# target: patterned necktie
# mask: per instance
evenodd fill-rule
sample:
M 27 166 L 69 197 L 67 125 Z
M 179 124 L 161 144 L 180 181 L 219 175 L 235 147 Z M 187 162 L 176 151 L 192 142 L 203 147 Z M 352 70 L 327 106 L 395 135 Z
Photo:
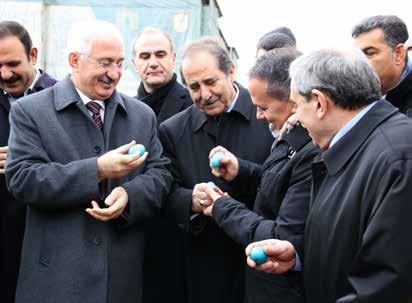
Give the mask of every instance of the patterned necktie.
M 87 109 L 92 112 L 92 117 L 94 121 L 94 122 L 98 129 L 102 129 L 103 125 L 103 123 L 101 118 L 100 111 L 101 106 L 96 102 L 91 101 L 86 104 Z

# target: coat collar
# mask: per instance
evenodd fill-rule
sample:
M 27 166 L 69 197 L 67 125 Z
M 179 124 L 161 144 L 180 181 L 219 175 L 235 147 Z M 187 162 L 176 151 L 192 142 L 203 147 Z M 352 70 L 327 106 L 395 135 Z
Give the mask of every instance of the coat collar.
M 238 98 L 234 107 L 230 113 L 224 113 L 227 114 L 233 114 L 237 113 L 238 114 L 248 121 L 250 121 L 255 109 L 254 108 L 249 92 L 243 87 L 238 83 L 236 83 L 239 89 L 239 94 Z M 192 111 L 193 121 L 193 131 L 196 132 L 203 127 L 207 120 L 208 120 L 208 116 L 202 111 L 198 110 L 196 106 L 191 106 L 190 109 Z
M 347 134 L 334 145 L 323 153 L 323 159 L 329 175 L 333 175 L 339 172 L 342 168 L 367 139 L 374 130 L 381 124 L 389 118 L 399 112 L 398 109 L 385 100 L 379 100 L 376 104 Z
M 58 82 L 54 87 L 55 100 L 54 101 L 56 110 L 59 111 L 63 110 L 74 103 L 83 103 L 75 88 L 73 83 L 68 75 L 64 80 Z M 115 90 L 111 97 L 105 101 L 112 103 L 118 103 L 127 114 L 127 110 L 123 100 L 117 91 Z
M 306 129 L 300 124 L 299 124 L 293 128 L 288 132 L 284 133 L 279 140 L 276 141 L 276 146 L 277 146 L 283 142 L 286 142 L 294 151 L 298 151 L 309 142 L 311 141 L 311 139 Z

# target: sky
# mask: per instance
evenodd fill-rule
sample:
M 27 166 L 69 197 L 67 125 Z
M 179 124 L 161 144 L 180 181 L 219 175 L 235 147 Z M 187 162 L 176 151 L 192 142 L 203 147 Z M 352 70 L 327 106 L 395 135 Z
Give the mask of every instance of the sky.
M 335 48 L 352 47 L 351 28 L 365 17 L 381 14 L 393 14 L 398 16 L 407 24 L 410 34 L 412 34 L 412 1 L 394 0 L 390 1 L 374 0 L 348 0 L 342 1 L 328 0 L 312 0 L 308 1 L 288 0 L 279 1 L 273 0 L 256 0 L 250 1 L 228 0 L 218 0 L 223 16 L 218 21 L 227 42 L 236 49 L 240 57 L 237 63 L 237 80 L 244 85 L 247 83 L 247 72 L 253 64 L 255 57 L 255 49 L 258 39 L 267 32 L 281 26 L 288 26 L 293 32 L 297 40 L 298 49 L 303 52 L 329 47 Z

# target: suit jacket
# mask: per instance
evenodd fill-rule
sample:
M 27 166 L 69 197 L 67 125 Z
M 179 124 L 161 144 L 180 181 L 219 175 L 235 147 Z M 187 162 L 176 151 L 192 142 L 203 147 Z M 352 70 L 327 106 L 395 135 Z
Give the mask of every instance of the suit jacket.
M 313 183 L 310 209 L 305 232 L 305 244 L 303 261 L 307 303 L 323 302 L 327 303 L 406 302 L 412 298 L 412 243 L 409 238 L 412 227 L 412 159 L 412 140 L 406 140 L 412 132 L 412 121 L 401 114 L 390 104 L 383 100 L 376 103 L 356 125 L 332 147 L 323 153 L 322 160 L 313 164 Z
M 183 286 L 184 272 L 182 236 L 182 230 L 177 228 L 177 226 L 165 218 L 164 213 L 160 213 L 158 216 L 145 223 L 145 253 L 143 273 L 143 303 L 162 303 L 172 298 L 177 302 L 182 302 L 185 297 L 185 291 Z M 194 104 L 187 89 L 177 82 L 175 77 L 171 80 L 170 87 L 167 87 L 167 93 L 160 93 L 161 100 L 156 101 L 162 103 L 160 110 L 157 116 L 157 125 L 181 111 Z M 164 258 L 164 247 L 168 247 L 168 258 Z M 140 87 L 139 92 L 143 91 L 145 87 Z
M 4 175 L 0 175 L 0 206 L 2 211 L 0 213 L 0 280 L 3 281 L 0 285 L 1 302 L 6 303 L 14 303 L 15 293 L 19 269 L 21 250 L 25 225 L 26 207 L 17 201 L 8 191 Z M 9 121 L 10 103 L 8 98 L 0 88 L 0 146 L 7 146 L 9 137 L 10 127 Z M 46 73 L 40 71 L 41 75 L 33 86 L 33 90 L 29 93 L 35 93 L 55 84 L 56 80 L 52 78 Z
M 252 179 L 259 179 L 259 188 L 254 205 L 253 211 L 249 210 L 245 204 L 230 197 L 223 197 L 218 199 L 213 206 L 213 218 L 219 226 L 233 239 L 244 247 L 253 242 L 273 238 L 290 241 L 294 246 L 303 245 L 304 230 L 309 207 L 311 184 L 311 164 L 320 151 L 312 143 L 307 131 L 299 125 L 283 136 L 277 141 L 274 149 L 263 165 L 259 165 L 239 159 L 239 172 L 237 178 Z M 304 302 L 304 295 L 300 272 L 292 272 L 282 275 L 268 274 L 246 267 L 246 302 L 251 303 L 279 302 L 286 303 Z
M 400 112 L 405 114 L 409 117 L 412 117 L 412 72 L 410 72 L 408 76 L 400 83 L 393 89 L 387 92 L 386 96 L 386 100 L 393 104 L 394 106 L 399 108 Z
M 16 302 L 134 302 L 141 302 L 143 248 L 144 234 L 142 230 L 142 222 L 153 215 L 160 208 L 162 199 L 168 192 L 172 180 L 168 168 L 169 161 L 162 156 L 162 148 L 156 134 L 156 121 L 153 112 L 145 105 L 115 91 L 106 103 L 103 131 L 99 130 L 76 91 L 69 77 L 51 88 L 24 98 L 12 105 L 11 116 L 11 129 L 6 176 L 9 188 L 14 196 L 28 206 L 27 219 L 19 280 L 16 295 Z M 99 182 L 97 178 L 97 158 L 104 153 L 127 143 L 134 139 L 145 146 L 149 156 L 143 165 L 124 177 Z M 117 186 L 121 186 L 128 192 L 129 204 L 120 218 L 107 222 L 100 222 L 84 212 L 92 200 L 101 202 Z
M 199 303 L 206 302 L 214 302 L 237 303 L 243 301 L 244 283 L 243 271 L 244 267 L 244 253 L 243 248 L 232 240 L 216 225 L 212 219 L 201 215 L 190 221 L 191 214 L 192 192 L 194 185 L 201 182 L 213 181 L 223 190 L 252 207 L 255 198 L 256 186 L 245 182 L 235 182 L 227 183 L 213 176 L 210 169 L 208 156 L 211 149 L 217 145 L 222 145 L 244 158 L 259 163 L 263 163 L 269 153 L 273 138 L 270 133 L 266 122 L 256 120 L 256 110 L 251 101 L 249 93 L 239 85 L 240 93 L 232 112 L 222 114 L 219 121 L 206 115 L 193 106 L 178 114 L 162 123 L 159 130 L 159 135 L 165 150 L 165 154 L 172 160 L 172 171 L 176 184 L 167 201 L 166 210 L 169 217 L 173 218 L 181 228 L 191 232 L 186 239 L 185 253 L 186 271 L 185 279 L 187 295 L 187 302 Z

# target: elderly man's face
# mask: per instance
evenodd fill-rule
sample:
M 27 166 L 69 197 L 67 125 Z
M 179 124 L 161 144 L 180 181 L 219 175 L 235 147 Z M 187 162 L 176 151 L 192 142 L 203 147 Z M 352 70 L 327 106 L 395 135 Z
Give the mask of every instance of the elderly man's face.
M 145 86 L 146 90 L 154 90 L 167 84 L 171 79 L 173 75 L 173 70 L 175 62 L 175 54 L 172 50 L 169 40 L 165 36 L 160 33 L 145 33 L 135 42 L 135 50 L 136 54 L 133 60 L 135 67 Z
M 190 55 L 183 60 L 182 67 L 182 72 L 187 84 L 191 96 L 194 101 L 196 106 L 210 116 L 216 116 L 224 112 L 229 107 L 235 96 L 236 92 L 233 84 L 234 68 L 231 68 L 229 75 L 227 75 L 219 69 L 217 61 L 212 55 L 205 51 L 200 51 Z
M 248 85 L 248 89 L 251 95 L 252 101 L 257 109 L 256 115 L 257 119 L 266 119 L 272 126 L 273 130 L 278 131 L 280 130 L 286 121 L 289 116 L 292 115 L 293 108 L 293 104 L 287 100 L 280 100 L 270 96 L 267 93 L 267 89 L 268 85 L 267 81 L 258 79 L 250 79 Z
M 35 70 L 34 66 L 37 58 L 37 50 L 33 47 L 28 59 L 23 45 L 17 37 L 10 36 L 0 39 L 0 87 L 12 96 L 17 96 L 22 94 L 26 91 L 33 81 L 35 77 Z
M 399 56 L 400 54 L 385 43 L 383 31 L 380 29 L 374 29 L 370 31 L 362 34 L 355 38 L 355 43 L 358 48 L 360 48 L 367 57 L 377 73 L 380 79 L 381 85 L 381 91 L 385 93 L 396 85 L 399 81 L 402 71 L 404 59 L 404 55 Z
M 122 75 L 122 68 L 118 67 L 124 62 L 123 45 L 117 38 L 106 37 L 108 38 L 98 38 L 93 41 L 92 49 L 89 55 L 75 54 L 74 63 L 72 63 L 73 76 L 76 78 L 76 87 L 93 100 L 106 100 L 112 95 Z

